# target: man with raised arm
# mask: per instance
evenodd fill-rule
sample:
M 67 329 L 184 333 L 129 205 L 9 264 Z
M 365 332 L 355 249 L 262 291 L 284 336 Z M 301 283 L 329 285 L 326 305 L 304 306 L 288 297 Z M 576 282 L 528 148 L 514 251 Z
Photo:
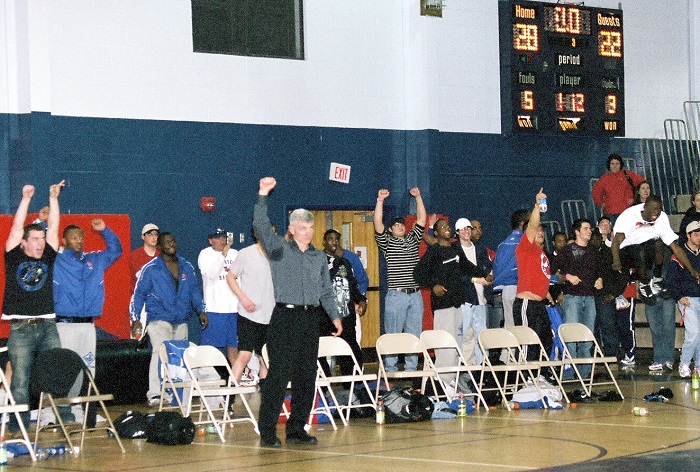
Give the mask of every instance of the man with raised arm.
M 384 333 L 410 333 L 419 337 L 422 331 L 423 309 L 423 300 L 413 273 L 419 260 L 418 251 L 423 234 L 427 216 L 419 188 L 415 187 L 408 192 L 415 198 L 417 219 L 413 229 L 407 234 L 404 219 L 400 217 L 393 218 L 387 229 L 383 222 L 383 201 L 391 195 L 388 189 L 379 189 L 374 214 L 375 239 L 381 252 L 386 261 L 387 273 L 387 293 L 385 297 L 384 318 Z M 387 372 L 397 371 L 397 356 L 385 356 L 384 363 Z M 406 356 L 405 371 L 416 371 L 418 359 L 416 355 Z
M 312 445 L 317 444 L 317 439 L 306 432 L 304 427 L 314 402 L 315 385 L 319 339 L 319 317 L 329 315 L 336 329 L 334 336 L 341 335 L 342 326 L 335 299 L 325 255 L 311 244 L 314 230 L 314 217 L 307 209 L 297 209 L 290 213 L 288 231 L 291 236 L 289 240 L 277 235 L 272 226 L 268 214 L 267 202 L 270 193 L 277 183 L 274 177 L 265 177 L 260 180 L 257 202 L 254 207 L 253 223 L 254 231 L 259 238 L 270 262 L 276 303 L 267 332 L 267 348 L 269 356 L 269 369 L 266 381 L 261 384 L 262 396 L 258 421 L 262 447 L 280 448 L 281 443 L 276 434 L 276 428 L 288 381 L 292 383 L 292 411 L 286 426 L 286 444 Z
M 31 224 L 24 226 L 30 202 L 36 190 L 33 185 L 24 185 L 22 192 L 22 198 L 14 217 L 12 226 L 5 247 L 5 284 L 2 319 L 11 321 L 10 335 L 7 343 L 9 357 L 13 370 L 11 392 L 17 404 L 29 404 L 29 383 L 32 365 L 37 354 L 49 349 L 61 347 L 60 341 L 56 326 L 53 293 L 54 262 L 56 258 L 59 241 L 58 235 L 59 221 L 59 205 L 58 198 L 65 181 L 62 181 L 51 186 L 49 193 L 49 211 L 46 230 L 39 224 Z M 10 415 L 9 428 L 12 433 L 19 430 L 15 415 Z M 22 412 L 21 419 L 28 426 L 30 418 L 29 412 Z
M 514 324 L 528 326 L 537 333 L 547 353 L 551 352 L 553 341 L 553 335 L 551 325 L 546 307 L 548 303 L 550 278 L 550 262 L 547 255 L 542 249 L 544 241 L 544 231 L 540 223 L 540 213 L 539 202 L 546 197 L 541 188 L 536 196 L 536 200 L 523 235 L 515 250 L 518 274 L 517 293 L 513 306 Z M 536 349 L 530 349 L 527 353 L 527 360 L 536 360 L 540 357 Z

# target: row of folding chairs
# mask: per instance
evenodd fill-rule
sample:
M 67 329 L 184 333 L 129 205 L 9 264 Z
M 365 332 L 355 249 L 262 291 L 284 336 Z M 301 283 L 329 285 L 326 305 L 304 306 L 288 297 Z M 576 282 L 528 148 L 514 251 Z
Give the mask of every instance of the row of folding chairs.
M 184 416 L 196 415 L 195 424 L 213 424 L 222 442 L 224 442 L 225 427 L 238 422 L 252 422 L 257 432 L 258 426 L 245 395 L 256 392 L 256 387 L 246 387 L 239 385 L 233 377 L 230 367 L 226 359 L 218 349 L 207 346 L 197 346 L 190 343 L 184 351 L 183 360 L 188 374 L 186 379 L 174 378 L 167 367 L 169 361 L 167 348 L 164 343 L 159 350 L 162 381 L 160 410 L 171 408 L 179 409 Z M 353 367 L 352 373 L 345 375 L 326 375 L 318 360 L 315 387 L 317 402 L 309 417 L 309 426 L 315 414 L 323 414 L 327 416 L 333 428 L 337 429 L 334 416 L 334 409 L 344 425 L 347 425 L 353 408 L 371 407 L 376 409 L 376 401 L 369 384 L 377 381 L 377 375 L 364 373 L 347 342 L 340 338 L 329 336 L 319 338 L 318 359 L 330 357 L 348 356 L 352 361 Z M 235 396 L 239 396 L 248 416 L 233 418 L 229 408 Z M 347 404 L 340 404 L 336 398 L 334 389 L 339 384 L 350 384 Z M 228 373 L 228 381 L 216 375 L 202 375 L 205 369 L 215 368 Z M 353 401 L 356 387 L 364 389 L 370 402 Z M 266 345 L 261 352 L 265 364 L 269 367 L 269 358 Z M 168 397 L 168 392 L 172 395 L 175 405 L 170 406 L 163 400 Z M 285 405 L 279 415 L 289 417 L 290 413 Z
M 407 333 L 381 335 L 377 342 L 377 352 L 379 360 L 379 376 L 386 386 L 392 380 L 420 379 L 423 392 L 429 380 L 436 396 L 449 402 L 460 395 L 457 388 L 461 376 L 466 375 L 474 391 L 464 396 L 474 396 L 474 401 L 488 408 L 483 393 L 496 390 L 505 401 L 522 387 L 532 382 L 544 407 L 548 408 L 539 382 L 545 372 L 568 404 L 569 400 L 564 388 L 565 383 L 579 383 L 589 397 L 594 387 L 606 385 L 614 386 L 620 396 L 624 398 L 609 365 L 617 362 L 617 358 L 604 356 L 593 334 L 588 327 L 579 323 L 566 323 L 559 326 L 558 333 L 564 345 L 561 359 L 550 359 L 537 334 L 530 327 L 516 326 L 507 328 L 488 329 L 479 334 L 478 342 L 484 355 L 482 365 L 468 365 L 455 338 L 448 332 L 441 330 L 428 330 L 423 332 L 420 338 Z M 423 369 L 414 371 L 387 371 L 384 362 L 384 355 L 421 355 L 423 359 Z M 456 363 L 451 366 L 436 366 L 428 352 L 444 348 L 455 353 Z M 591 346 L 591 356 L 576 357 L 572 353 L 580 342 Z M 489 350 L 506 353 L 506 363 L 493 364 L 488 354 Z M 526 346 L 539 352 L 535 360 L 526 361 Z M 591 366 L 590 374 L 583 376 L 580 367 L 587 364 Z M 596 366 L 602 366 L 607 375 L 596 377 Z M 380 397 L 379 382 L 374 398 Z M 504 401 L 505 406 L 510 410 L 510 402 Z M 565 376 L 568 369 L 574 374 Z M 489 375 L 492 381 L 487 382 Z
M 10 385 L 2 369 L 0 369 L 0 388 L 4 388 L 4 400 L 0 408 L 0 437 L 5 437 L 7 415 L 14 415 L 21 433 L 20 437 L 6 440 L 5 443 L 21 443 L 27 448 L 32 461 L 36 461 L 36 454 L 39 448 L 40 432 L 49 427 L 55 428 L 55 425 L 43 425 L 42 417 L 45 407 L 50 408 L 67 443 L 69 450 L 75 452 L 83 449 L 87 432 L 108 431 L 116 441 L 122 453 L 126 452 L 104 402 L 113 400 L 113 395 L 100 393 L 90 371 L 77 353 L 68 349 L 54 348 L 39 353 L 33 365 L 30 391 L 39 398 L 34 444 L 30 442 L 28 433 L 20 414 L 29 410 L 29 405 L 16 403 L 10 389 Z M 83 422 L 79 427 L 68 430 L 60 414 L 59 406 L 81 405 L 84 409 Z M 82 392 L 77 396 L 69 396 L 69 390 L 80 376 L 82 379 Z M 104 424 L 97 425 L 96 420 L 98 407 L 104 418 Z M 74 441 L 70 436 L 80 434 L 80 449 L 74 446 Z M 6 351 L 8 347 L 2 347 L 0 351 Z

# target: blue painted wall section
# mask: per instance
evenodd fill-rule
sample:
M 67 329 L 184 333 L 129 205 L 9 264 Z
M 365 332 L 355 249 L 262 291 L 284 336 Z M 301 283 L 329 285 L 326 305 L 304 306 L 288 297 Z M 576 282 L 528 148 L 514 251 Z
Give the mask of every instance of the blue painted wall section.
M 588 180 L 603 173 L 606 156 L 615 150 L 627 157 L 639 158 L 639 141 L 627 139 L 514 136 L 441 132 L 434 130 L 409 131 L 111 119 L 54 116 L 45 112 L 25 115 L 1 115 L 0 148 L 0 212 L 14 212 L 24 183 L 31 182 L 39 189 L 30 211 L 36 211 L 45 204 L 50 184 L 65 177 L 69 185 L 60 199 L 63 213 L 127 213 L 132 218 L 132 245 L 140 245 L 139 230 L 145 222 L 153 222 L 176 234 L 182 255 L 195 262 L 199 251 L 207 245 L 206 235 L 210 227 L 222 225 L 235 233 L 245 233 L 247 241 L 237 247 L 250 244 L 250 221 L 259 178 L 273 174 L 280 182 L 270 202 L 271 217 L 278 226 L 286 227 L 286 210 L 302 206 L 309 208 L 374 208 L 377 189 L 387 187 L 393 192 L 386 216 L 416 212 L 407 190 L 417 184 L 421 189 L 429 212 L 443 213 L 454 219 L 463 216 L 479 219 L 485 226 L 485 242 L 493 247 L 509 233 L 509 214 L 520 206 L 530 207 L 540 185 L 549 194 L 550 211 L 557 211 L 562 198 L 588 198 Z M 350 185 L 328 181 L 330 161 L 352 165 Z M 214 196 L 217 200 L 217 211 L 208 214 L 200 209 L 201 196 Z

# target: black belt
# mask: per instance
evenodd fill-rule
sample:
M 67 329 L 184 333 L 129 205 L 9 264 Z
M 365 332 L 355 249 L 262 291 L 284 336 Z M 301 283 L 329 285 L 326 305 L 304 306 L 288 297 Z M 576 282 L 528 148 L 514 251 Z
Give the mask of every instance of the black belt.
M 41 323 L 45 321 L 49 321 L 51 319 L 49 318 L 28 318 L 24 319 L 14 318 L 16 319 L 11 319 L 11 323 L 20 324 L 36 325 Z
M 407 294 L 411 294 L 415 293 L 419 291 L 419 288 L 408 289 L 404 288 L 398 288 L 394 289 L 391 289 L 399 292 Z
M 94 319 L 93 317 L 77 317 L 61 316 L 57 316 L 56 319 L 57 322 L 66 323 L 92 323 Z
M 318 305 L 299 305 L 280 303 L 282 302 L 277 302 L 275 307 L 281 308 L 292 309 L 308 311 L 311 310 L 318 308 Z

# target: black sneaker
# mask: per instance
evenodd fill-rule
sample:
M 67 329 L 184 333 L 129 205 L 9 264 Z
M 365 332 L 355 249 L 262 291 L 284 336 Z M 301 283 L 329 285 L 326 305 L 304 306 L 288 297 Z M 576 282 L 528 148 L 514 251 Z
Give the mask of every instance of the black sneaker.
M 652 306 L 656 303 L 656 297 L 653 291 L 650 283 L 645 284 L 641 282 L 638 287 L 639 298 L 641 302 L 647 305 Z
M 267 438 L 261 437 L 260 441 L 260 445 L 261 447 L 270 448 L 281 448 L 282 445 L 280 439 L 275 436 L 274 436 Z
M 294 433 L 287 435 L 286 440 L 286 444 L 307 445 L 315 445 L 319 442 L 316 437 L 312 436 L 305 432 L 301 432 L 299 433 Z

